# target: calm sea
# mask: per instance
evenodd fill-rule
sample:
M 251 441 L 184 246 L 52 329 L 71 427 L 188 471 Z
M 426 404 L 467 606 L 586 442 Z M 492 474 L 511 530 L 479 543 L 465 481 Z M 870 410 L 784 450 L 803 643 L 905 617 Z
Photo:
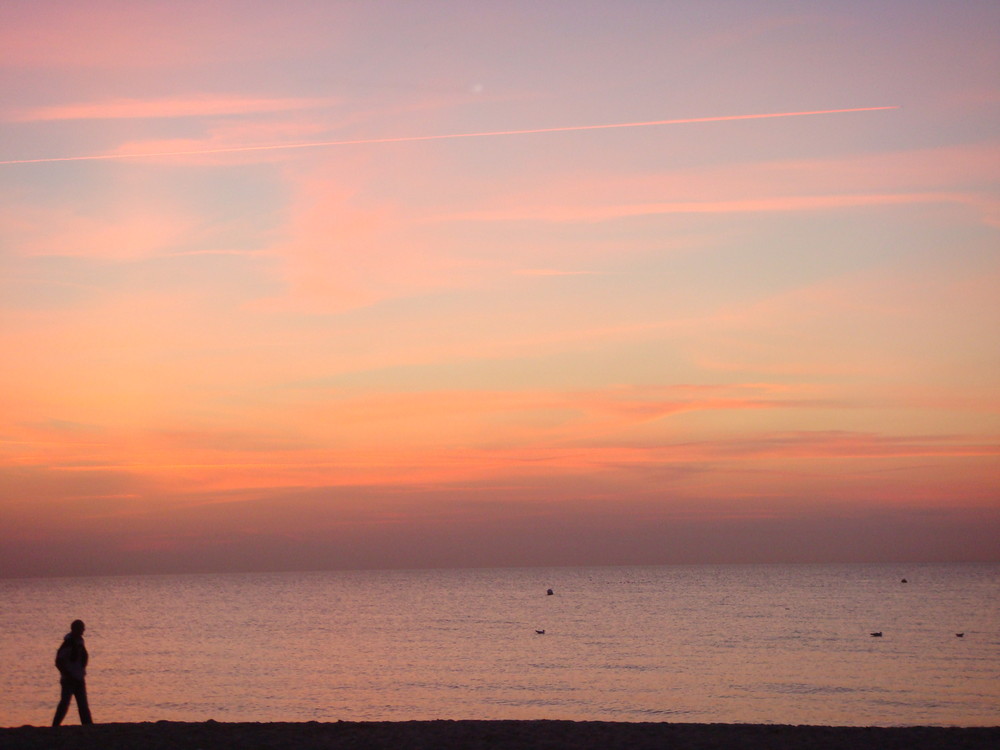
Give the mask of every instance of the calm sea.
M 96 721 L 296 721 L 530 718 L 636 721 L 800 723 L 838 725 L 1000 725 L 1000 564 L 964 565 L 710 566 L 299 573 L 0 580 L 0 725 L 48 724 L 59 694 L 53 655 L 72 618 L 85 619 L 91 661 L 87 685 Z M 78 721 L 73 706 L 67 724 Z

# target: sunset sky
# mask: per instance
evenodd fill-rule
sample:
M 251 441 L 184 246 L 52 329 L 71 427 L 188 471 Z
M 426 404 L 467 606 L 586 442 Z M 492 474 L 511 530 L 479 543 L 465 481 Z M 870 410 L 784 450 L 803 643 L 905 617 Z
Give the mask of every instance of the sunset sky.
M 184 571 L 711 562 L 1000 560 L 1000 4 L 994 1 L 516 2 L 95 2 L 5 0 L 0 18 L 0 576 Z

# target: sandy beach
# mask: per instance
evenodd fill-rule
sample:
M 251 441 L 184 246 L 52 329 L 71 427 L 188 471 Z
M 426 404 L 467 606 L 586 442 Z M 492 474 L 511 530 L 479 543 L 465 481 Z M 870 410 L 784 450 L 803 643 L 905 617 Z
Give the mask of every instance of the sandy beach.
M 166 722 L 53 727 L 0 728 L 0 746 L 8 750 L 106 750 L 141 748 L 148 750 L 183 748 L 207 750 L 266 748 L 277 750 L 400 750 L 459 748 L 505 750 L 572 748 L 576 750 L 691 748 L 701 750 L 744 748 L 750 750 L 829 750 L 844 748 L 855 750 L 983 750 L 1000 746 L 1000 727 L 974 728 L 915 727 L 887 728 L 761 725 L 584 722 L 541 720 L 533 721 L 439 721 L 303 723 L 192 723 Z

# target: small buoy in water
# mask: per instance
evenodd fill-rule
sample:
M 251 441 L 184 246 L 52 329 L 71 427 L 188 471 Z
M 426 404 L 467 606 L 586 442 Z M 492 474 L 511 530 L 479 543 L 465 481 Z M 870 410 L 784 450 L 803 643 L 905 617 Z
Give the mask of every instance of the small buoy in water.
M 908 581 L 906 578 L 903 578 L 901 581 L 901 583 L 905 584 L 909 582 Z
M 537 629 L 535 630 L 536 634 L 545 634 L 546 631 L 544 629 L 538 630 Z
M 872 632 L 870 635 L 873 637 L 882 637 L 883 635 L 884 634 L 880 631 L 878 632 Z
M 553 589 L 549 588 L 547 591 L 547 595 L 549 595 L 550 596 L 554 594 Z

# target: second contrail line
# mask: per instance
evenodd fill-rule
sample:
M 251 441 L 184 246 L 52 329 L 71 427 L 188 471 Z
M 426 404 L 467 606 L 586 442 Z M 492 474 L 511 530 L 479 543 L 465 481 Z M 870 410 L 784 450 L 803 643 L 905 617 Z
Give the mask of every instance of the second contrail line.
M 1 165 L 80 161 L 113 160 L 264 151 L 319 148 L 339 146 L 396 143 L 497 136 L 505 136 L 629 128 L 698 123 L 810 116 L 899 109 L 898 105 L 856 108 L 721 116 L 620 123 L 464 133 L 308 142 L 301 143 L 242 146 L 139 153 L 123 153 L 7 160 L 0 161 Z

